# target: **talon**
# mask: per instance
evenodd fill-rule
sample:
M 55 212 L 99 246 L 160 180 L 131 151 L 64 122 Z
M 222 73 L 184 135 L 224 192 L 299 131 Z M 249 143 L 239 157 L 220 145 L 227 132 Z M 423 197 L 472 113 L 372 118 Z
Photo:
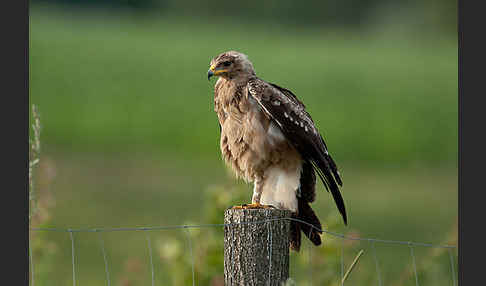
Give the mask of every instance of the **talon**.
M 275 209 L 275 207 L 270 205 L 263 205 L 259 203 L 254 203 L 250 204 L 243 204 L 240 206 L 234 206 L 230 209 Z

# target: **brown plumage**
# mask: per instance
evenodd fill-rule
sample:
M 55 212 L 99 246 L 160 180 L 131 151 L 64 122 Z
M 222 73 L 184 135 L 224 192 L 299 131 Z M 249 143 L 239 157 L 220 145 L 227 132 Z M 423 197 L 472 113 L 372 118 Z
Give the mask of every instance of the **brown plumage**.
M 223 158 L 239 178 L 254 183 L 252 204 L 272 205 L 277 208 L 292 210 L 293 217 L 307 223 L 291 222 L 291 248 L 298 251 L 301 243 L 301 230 L 316 246 L 321 244 L 320 232 L 321 224 L 310 205 L 315 199 L 316 172 L 326 188 L 332 195 L 345 223 L 347 223 L 345 207 L 338 187 L 342 182 L 336 165 L 329 153 L 323 139 L 306 110 L 304 104 L 289 90 L 264 81 L 256 76 L 252 64 L 245 55 L 232 50 L 219 55 L 211 61 L 211 66 L 208 72 L 208 79 L 214 75 L 219 76 L 215 89 L 214 103 L 221 131 L 220 146 Z

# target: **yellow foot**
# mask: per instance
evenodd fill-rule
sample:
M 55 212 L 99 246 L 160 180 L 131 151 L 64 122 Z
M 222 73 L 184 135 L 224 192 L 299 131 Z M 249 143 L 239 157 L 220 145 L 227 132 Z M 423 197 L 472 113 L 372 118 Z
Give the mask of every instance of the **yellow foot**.
M 232 209 L 269 209 L 274 208 L 273 206 L 269 205 L 264 205 L 257 203 L 253 203 L 251 204 L 244 204 L 240 206 L 233 206 Z

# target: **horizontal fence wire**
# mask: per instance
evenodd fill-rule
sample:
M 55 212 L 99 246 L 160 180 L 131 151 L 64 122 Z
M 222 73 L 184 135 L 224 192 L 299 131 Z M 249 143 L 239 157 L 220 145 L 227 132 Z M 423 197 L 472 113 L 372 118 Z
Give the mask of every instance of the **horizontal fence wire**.
M 455 286 L 456 282 L 454 262 L 452 251 L 458 247 L 454 245 L 444 245 L 406 241 L 386 240 L 382 239 L 354 237 L 318 228 L 311 224 L 295 218 L 276 218 L 250 222 L 243 222 L 224 224 L 175 225 L 171 226 L 134 227 L 114 228 L 82 228 L 78 229 L 68 228 L 30 228 L 31 231 L 38 232 L 58 232 L 69 233 L 71 244 L 73 286 L 76 286 L 74 233 L 98 233 L 102 251 L 105 267 L 106 279 L 108 286 L 111 284 L 107 258 L 102 233 L 107 232 L 140 231 L 148 231 L 167 230 L 182 229 L 185 231 L 187 243 L 190 251 L 192 276 L 192 285 L 196 286 L 194 263 L 194 258 L 189 230 L 192 229 L 203 228 L 230 227 L 245 224 L 267 224 L 269 231 L 268 233 L 270 266 L 268 276 L 269 283 L 271 275 L 272 249 L 272 235 L 270 225 L 271 222 L 288 220 L 305 224 L 316 230 L 330 235 L 342 239 L 340 253 L 340 285 L 344 285 L 344 240 L 367 241 L 372 250 L 376 273 L 379 286 L 383 285 L 375 247 L 375 243 L 380 243 L 401 245 L 408 246 L 410 249 L 415 279 L 415 285 L 419 286 L 414 250 L 414 246 L 438 248 L 448 249 L 452 276 L 452 284 Z M 155 282 L 155 277 L 150 236 L 146 233 L 147 246 L 149 254 L 149 259 L 151 270 L 151 280 L 153 286 Z M 31 248 L 30 251 L 30 259 L 32 275 L 31 285 L 34 285 L 34 267 Z M 311 252 L 309 248 L 309 264 L 311 264 Z M 312 281 L 312 272 L 309 277 Z
M 277 218 L 273 219 L 268 219 L 259 221 L 247 222 L 242 222 L 226 224 L 209 224 L 187 225 L 161 226 L 139 227 L 104 228 L 81 228 L 77 229 L 69 228 L 30 228 L 31 231 L 37 231 L 66 232 L 70 233 L 85 232 L 103 232 L 136 231 L 149 231 L 164 230 L 183 229 L 200 228 L 223 227 L 230 227 L 245 224 L 263 224 L 271 222 L 284 220 L 295 221 L 307 225 L 316 230 L 330 235 L 336 237 L 349 240 L 374 242 L 379 243 L 404 245 L 407 246 L 417 246 L 438 248 L 454 249 L 458 247 L 454 245 L 445 245 L 417 242 L 407 241 L 389 240 L 373 238 L 366 238 L 349 236 L 339 233 L 321 229 L 307 222 L 294 218 Z

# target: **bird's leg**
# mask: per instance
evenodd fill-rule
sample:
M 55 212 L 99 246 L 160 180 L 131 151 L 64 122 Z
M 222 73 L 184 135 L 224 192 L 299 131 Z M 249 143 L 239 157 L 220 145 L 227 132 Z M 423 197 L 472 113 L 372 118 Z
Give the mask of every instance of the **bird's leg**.
M 232 208 L 235 209 L 257 209 L 261 208 L 265 209 L 274 207 L 260 204 L 260 201 L 263 190 L 263 179 L 261 178 L 256 178 L 254 182 L 254 188 L 252 198 L 252 204 L 245 204 L 241 206 L 236 206 Z
M 260 205 L 260 200 L 263 190 L 263 186 L 262 179 L 257 177 L 254 183 L 254 186 L 252 198 L 252 204 L 255 205 Z

